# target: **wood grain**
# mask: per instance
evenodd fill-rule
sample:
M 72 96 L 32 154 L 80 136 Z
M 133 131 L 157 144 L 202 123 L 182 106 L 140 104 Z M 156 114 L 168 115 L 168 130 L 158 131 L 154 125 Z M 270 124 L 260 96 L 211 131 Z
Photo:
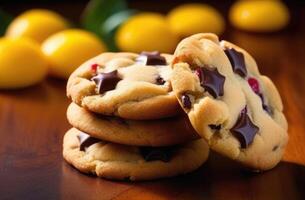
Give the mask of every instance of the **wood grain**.
M 11 91 L 0 91 L 0 199 L 108 199 L 231 199 L 305 199 L 305 77 L 305 22 L 304 7 L 294 12 L 295 17 L 292 26 L 280 33 L 272 34 L 252 34 L 239 31 L 229 28 L 223 38 L 230 40 L 248 50 L 256 59 L 260 67 L 261 72 L 271 77 L 281 93 L 289 126 L 290 139 L 283 161 L 273 170 L 259 174 L 254 174 L 243 170 L 235 163 L 216 154 L 212 153 L 207 163 L 194 173 L 170 179 L 137 183 L 117 182 L 100 179 L 82 174 L 64 162 L 61 154 L 63 133 L 69 128 L 65 115 L 65 111 L 69 102 L 65 95 L 65 81 L 50 79 L 39 85 L 27 89 Z

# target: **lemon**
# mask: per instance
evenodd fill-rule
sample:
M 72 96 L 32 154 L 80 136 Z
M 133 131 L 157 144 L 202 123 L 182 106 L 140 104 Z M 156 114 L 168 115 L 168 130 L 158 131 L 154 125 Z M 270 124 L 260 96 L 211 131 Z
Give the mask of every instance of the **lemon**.
M 72 72 L 80 65 L 87 60 L 107 50 L 104 44 L 97 36 L 90 32 L 82 30 L 76 29 L 71 29 L 59 32 L 51 36 L 44 41 L 41 48 L 46 57 L 49 64 L 50 70 L 50 74 L 56 77 L 60 78 L 67 79 Z
M 194 34 L 204 32 L 211 32 L 219 35 L 224 31 L 225 25 L 224 20 L 220 13 L 217 10 L 210 6 L 205 4 L 198 4 L 195 3 L 191 4 L 185 4 L 177 7 L 170 11 L 167 17 L 168 22 L 171 29 L 177 34 L 181 37 L 185 37 Z
M 244 30 L 258 32 L 271 32 L 279 30 L 283 28 L 288 24 L 290 16 L 289 17 L 289 12 L 286 6 L 280 1 L 270 0 L 266 1 L 256 0 L 250 1 L 237 1 L 231 8 L 229 13 L 229 17 L 232 24 L 236 27 Z
M 131 17 L 125 22 L 119 28 L 115 36 L 115 40 L 118 47 L 123 51 L 136 52 L 138 53 L 142 51 L 154 51 L 156 50 L 165 53 L 169 53 L 173 52 L 178 42 L 178 36 L 171 31 L 167 24 L 166 19 L 163 15 L 155 13 L 141 13 Z
M 47 63 L 40 49 L 39 44 L 32 40 L 25 38 L 18 38 L 14 39 L 10 38 L 1 38 L 0 41 L 0 89 L 8 89 L 21 88 L 33 85 L 43 80 L 47 73 Z
M 54 12 L 49 10 L 39 9 L 34 9 L 25 12 L 13 20 L 9 26 L 7 30 L 5 36 L 14 38 L 21 37 L 28 37 L 40 43 L 46 39 L 49 36 L 57 32 L 62 30 L 67 29 L 68 25 L 64 18 L 58 14 Z

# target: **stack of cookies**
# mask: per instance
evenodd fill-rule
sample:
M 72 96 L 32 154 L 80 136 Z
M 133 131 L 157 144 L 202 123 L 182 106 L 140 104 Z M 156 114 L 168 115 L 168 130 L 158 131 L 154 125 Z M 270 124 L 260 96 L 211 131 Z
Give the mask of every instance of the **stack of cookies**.
M 209 148 L 250 168 L 259 171 L 271 169 L 279 163 L 281 159 L 288 140 L 287 125 L 280 96 L 272 81 L 267 77 L 260 74 L 253 58 L 243 49 L 226 41 L 220 41 L 215 34 L 196 34 L 181 41 L 177 47 L 174 55 L 160 54 L 156 52 L 144 52 L 140 54 L 128 53 L 105 53 L 86 62 L 75 71 L 68 80 L 67 93 L 72 102 L 68 109 L 67 114 L 68 119 L 73 128 L 67 132 L 64 138 L 63 153 L 65 159 L 80 171 L 111 179 L 147 180 L 178 175 L 193 171 L 202 165 L 207 159 L 209 152 Z
M 64 156 L 66 160 L 82 172 L 95 174 L 101 177 L 112 179 L 137 180 L 147 180 L 178 175 L 193 171 L 202 165 L 208 157 L 209 151 L 207 143 L 197 135 L 185 114 L 180 107 L 170 83 L 172 55 L 161 55 L 157 52 L 144 52 L 140 54 L 128 53 L 105 53 L 90 60 L 78 68 L 71 76 L 68 82 L 67 92 L 72 101 L 67 111 L 67 119 L 74 128 L 67 132 L 64 138 Z

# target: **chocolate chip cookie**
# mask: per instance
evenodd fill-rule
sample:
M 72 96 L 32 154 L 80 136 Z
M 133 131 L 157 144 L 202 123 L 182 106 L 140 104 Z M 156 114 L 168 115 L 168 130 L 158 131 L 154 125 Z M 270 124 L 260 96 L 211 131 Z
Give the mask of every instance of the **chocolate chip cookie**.
M 287 122 L 283 113 L 283 105 L 279 94 L 275 86 L 269 78 L 260 74 L 255 60 L 244 50 L 235 45 L 226 41 L 219 41 L 217 36 L 213 34 L 197 34 L 181 41 L 176 50 L 174 55 L 173 66 L 172 85 L 177 98 L 187 114 L 193 126 L 202 137 L 207 140 L 211 148 L 218 152 L 247 166 L 256 170 L 266 170 L 275 166 L 281 159 L 288 140 L 288 136 L 287 131 L 288 127 Z
M 123 145 L 111 143 L 94 138 L 72 127 L 64 136 L 63 151 L 63 155 L 66 161 L 82 172 L 109 179 L 126 180 L 136 181 L 141 180 L 150 180 L 154 179 L 174 176 L 187 173 L 195 170 L 201 166 L 208 158 L 209 150 L 208 146 L 203 139 L 196 140 L 182 145 L 163 147 L 140 147 Z
M 199 138 L 189 121 L 186 115 L 159 120 L 153 120 L 139 121 L 122 119 L 117 117 L 110 117 L 90 112 L 74 103 L 71 103 L 67 111 L 67 118 L 71 125 L 82 131 L 87 133 L 94 137 L 104 140 L 121 144 L 143 146 L 164 146 L 178 144 Z
M 167 117 L 175 115 L 181 111 L 179 104 L 172 90 L 170 80 L 172 71 L 169 65 L 172 60 L 172 55 L 165 54 L 161 54 L 157 52 L 144 52 L 140 54 L 128 53 L 104 53 L 88 61 L 79 67 L 69 78 L 67 86 L 67 95 L 75 103 L 91 111 L 105 115 L 137 120 L 156 119 Z

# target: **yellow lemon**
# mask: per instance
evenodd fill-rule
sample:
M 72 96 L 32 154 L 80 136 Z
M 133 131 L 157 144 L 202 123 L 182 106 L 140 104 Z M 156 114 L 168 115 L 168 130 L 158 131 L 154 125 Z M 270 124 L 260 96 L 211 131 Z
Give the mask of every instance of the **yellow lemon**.
M 72 72 L 80 65 L 87 60 L 107 50 L 104 44 L 97 36 L 90 32 L 82 30 L 75 29 L 65 30 L 66 31 L 59 32 L 51 36 L 43 42 L 42 47 L 43 52 L 47 58 L 49 64 L 50 70 L 50 74 L 59 78 L 67 79 Z
M 154 51 L 156 50 L 165 53 L 169 53 L 173 52 L 178 42 L 178 36 L 171 31 L 166 22 L 166 19 L 163 15 L 155 13 L 141 13 L 133 16 L 124 23 L 119 29 L 116 34 L 115 38 L 117 46 L 123 51 L 137 52 L 146 51 Z
M 0 89 L 10 89 L 26 87 L 37 83 L 43 80 L 47 73 L 47 63 L 40 49 L 39 44 L 32 40 L 25 38 L 18 38 L 14 39 L 10 38 L 1 38 L 0 41 Z
M 220 34 L 224 31 L 225 25 L 224 20 L 221 14 L 217 10 L 210 6 L 205 4 L 197 4 L 187 4 L 179 6 L 170 11 L 167 17 L 169 24 L 171 29 L 181 37 L 185 37 L 194 34 L 204 32 L 211 32 L 216 34 Z
M 59 31 L 66 29 L 68 25 L 64 18 L 58 14 L 52 11 L 41 9 L 34 9 L 25 12 L 13 20 L 9 26 L 6 32 L 6 36 L 14 38 L 21 37 L 28 37 L 40 43 L 48 37 L 53 34 Z
M 283 28 L 288 24 L 290 16 L 289 17 L 289 12 L 287 8 L 281 1 L 269 0 L 262 1 L 260 0 L 253 0 L 251 1 L 237 1 L 231 8 L 229 13 L 229 17 L 232 24 L 236 27 L 244 30 L 258 32 L 270 32 L 279 30 Z

